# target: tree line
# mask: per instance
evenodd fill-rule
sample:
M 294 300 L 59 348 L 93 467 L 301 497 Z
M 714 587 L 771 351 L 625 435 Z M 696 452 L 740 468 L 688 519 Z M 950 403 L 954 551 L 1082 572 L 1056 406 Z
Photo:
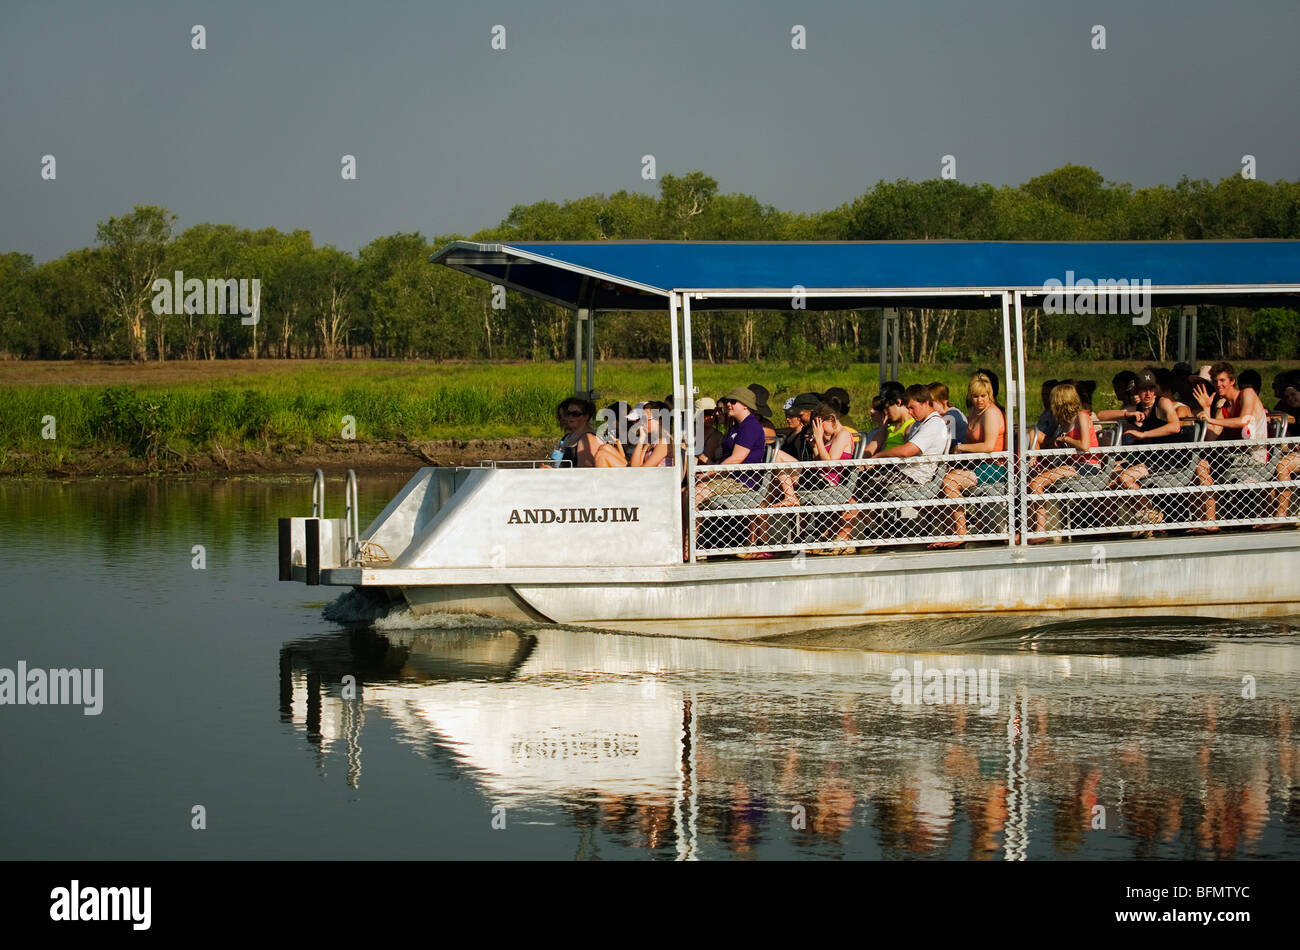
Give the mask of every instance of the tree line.
M 175 215 L 158 206 L 137 206 L 129 213 L 99 223 L 94 244 L 38 266 L 28 253 L 0 254 L 0 355 L 10 358 L 71 359 L 389 358 L 557 360 L 569 357 L 571 315 L 561 308 L 511 293 L 503 310 L 494 308 L 489 284 L 427 262 L 432 251 L 461 236 L 406 233 L 377 238 L 354 254 L 314 242 L 309 232 L 199 224 L 178 232 Z M 516 206 L 498 226 L 471 235 L 477 241 L 608 240 L 1183 240 L 1300 237 L 1300 182 L 1267 182 L 1230 176 L 1215 184 L 1199 179 L 1139 189 L 1111 182 L 1089 167 L 1068 165 L 1011 188 L 944 180 L 882 182 L 838 208 L 814 213 L 785 212 L 743 194 L 719 194 L 716 180 L 699 171 L 661 177 L 658 196 L 624 191 Z M 865 311 L 734 312 L 702 315 L 694 327 L 696 357 L 712 361 L 786 360 L 794 364 L 843 364 L 876 359 L 880 314 Z M 1149 324 L 1031 312 L 1027 329 L 1032 354 L 1048 358 L 1170 360 L 1177 310 L 1157 307 Z M 1290 310 L 1203 306 L 1197 350 L 1233 358 L 1291 359 L 1300 355 L 1297 315 Z M 918 362 L 995 358 L 1001 349 L 1001 326 L 984 314 L 927 308 L 908 312 L 902 324 L 903 357 Z M 257 323 L 195 305 L 157 314 L 155 283 L 178 272 L 189 278 L 258 278 L 261 287 Z M 602 314 L 595 342 L 601 358 L 664 359 L 668 354 L 669 330 L 662 314 Z

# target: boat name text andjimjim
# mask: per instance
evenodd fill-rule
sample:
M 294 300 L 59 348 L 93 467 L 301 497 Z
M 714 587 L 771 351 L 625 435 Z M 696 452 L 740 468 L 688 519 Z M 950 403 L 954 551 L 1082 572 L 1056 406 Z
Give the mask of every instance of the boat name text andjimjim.
M 604 507 L 602 508 L 568 508 L 552 509 L 548 508 L 512 510 L 507 524 L 545 524 L 625 522 L 639 522 L 639 507 Z

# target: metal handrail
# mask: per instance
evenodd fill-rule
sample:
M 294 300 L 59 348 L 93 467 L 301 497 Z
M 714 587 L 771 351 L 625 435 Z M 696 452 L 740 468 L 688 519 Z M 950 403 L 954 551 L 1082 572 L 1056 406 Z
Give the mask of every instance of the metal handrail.
M 359 563 L 359 535 L 358 488 L 355 470 L 347 469 L 345 492 L 345 532 L 345 547 L 347 563 L 351 565 Z
M 573 466 L 570 460 L 556 460 L 547 458 L 535 460 L 493 460 L 485 459 L 479 460 L 479 467 L 495 469 L 500 468 L 572 468 Z
M 325 482 L 323 471 L 317 468 L 314 474 L 312 490 L 312 518 L 324 518 Z

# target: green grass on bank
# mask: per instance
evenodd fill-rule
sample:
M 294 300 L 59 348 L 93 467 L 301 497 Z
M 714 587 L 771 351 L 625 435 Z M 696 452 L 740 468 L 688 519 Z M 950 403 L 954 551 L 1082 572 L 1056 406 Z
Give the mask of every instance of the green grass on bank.
M 555 435 L 554 406 L 572 391 L 571 364 L 500 364 L 456 365 L 371 362 L 358 364 L 294 365 L 280 371 L 238 375 L 238 364 L 232 364 L 231 378 L 129 386 L 130 367 L 121 368 L 122 382 L 111 385 L 52 383 L 0 386 L 0 472 L 38 469 L 114 446 L 142 459 L 179 456 L 220 446 L 273 452 L 282 447 L 341 441 L 344 416 L 353 416 L 359 441 L 464 439 Z M 805 371 L 782 365 L 697 365 L 694 380 L 700 394 L 718 397 L 734 386 L 757 382 L 769 388 L 776 414 L 785 398 L 798 392 L 842 386 L 852 394 L 855 418 L 865 419 L 867 401 L 877 392 L 878 370 L 875 364 L 857 364 L 842 370 Z M 671 368 L 665 364 L 616 362 L 597 365 L 596 384 L 602 401 L 660 399 L 671 389 Z M 1096 409 L 1113 407 L 1109 378 L 1129 363 L 1059 363 L 1030 365 L 1028 376 L 1029 407 L 1037 412 L 1039 387 L 1043 379 L 1073 377 L 1098 380 Z M 900 368 L 903 383 L 941 381 L 948 383 L 955 403 L 963 405 L 972 366 L 956 364 Z M 1254 365 L 1264 378 L 1266 402 L 1272 397 L 1267 387 L 1282 364 Z M 44 418 L 54 416 L 57 438 L 43 439 Z

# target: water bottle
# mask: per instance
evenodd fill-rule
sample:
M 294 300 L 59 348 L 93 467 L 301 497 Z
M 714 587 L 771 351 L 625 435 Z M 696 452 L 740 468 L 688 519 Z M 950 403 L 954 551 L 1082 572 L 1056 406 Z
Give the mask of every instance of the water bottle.
M 551 461 L 558 466 L 564 460 L 564 445 L 561 441 L 553 450 L 550 456 Z

